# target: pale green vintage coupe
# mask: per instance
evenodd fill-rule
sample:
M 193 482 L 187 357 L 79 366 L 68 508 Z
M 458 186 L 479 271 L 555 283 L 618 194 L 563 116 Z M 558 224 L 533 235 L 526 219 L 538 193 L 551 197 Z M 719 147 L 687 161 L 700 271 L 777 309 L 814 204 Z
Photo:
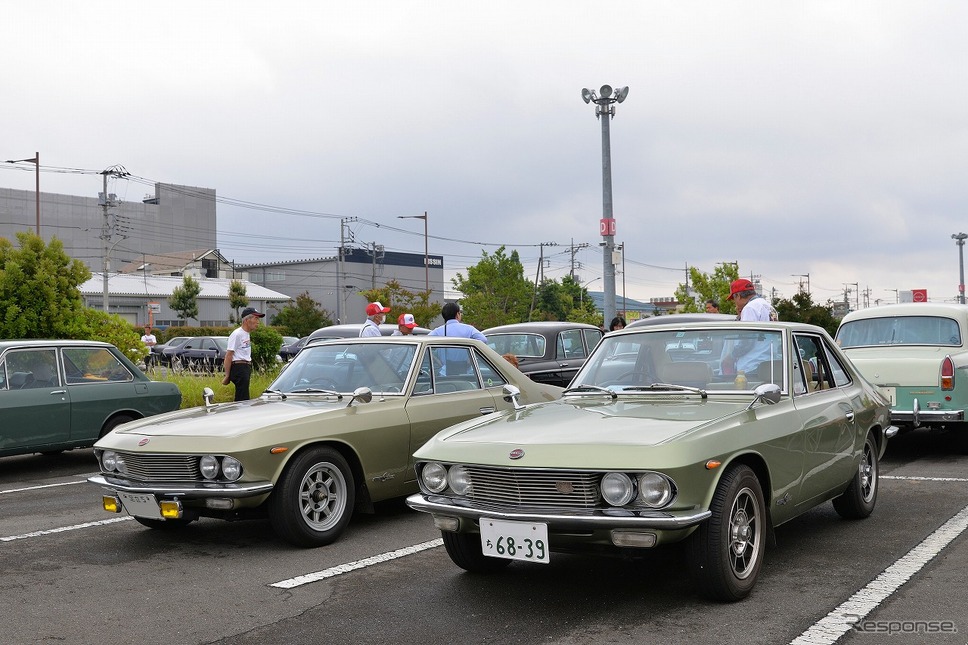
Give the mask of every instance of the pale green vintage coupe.
M 830 499 L 843 518 L 864 518 L 874 510 L 878 489 L 878 461 L 896 428 L 890 424 L 888 401 L 858 373 L 824 330 L 802 324 L 719 322 L 676 324 L 673 316 L 668 323 L 606 334 L 560 399 L 468 421 L 441 432 L 415 453 L 421 492 L 408 498 L 411 508 L 432 514 L 451 560 L 470 572 L 495 572 L 514 560 L 548 564 L 555 552 L 588 552 L 630 555 L 686 539 L 690 565 L 701 592 L 713 599 L 732 601 L 745 597 L 755 584 L 773 528 Z
M 149 528 L 178 528 L 200 517 L 239 519 L 267 515 L 278 535 L 295 545 L 313 547 L 333 542 L 347 526 L 354 509 L 370 510 L 372 503 L 417 491 L 412 453 L 435 433 L 452 424 L 513 407 L 501 391 L 507 384 L 521 390 L 521 398 L 531 404 L 560 397 L 562 389 L 534 383 L 480 341 L 452 337 L 404 336 L 383 338 L 334 340 L 303 348 L 263 395 L 251 401 L 202 406 L 120 426 L 94 445 L 102 473 L 89 480 L 106 488 L 102 506 L 110 512 L 127 512 Z

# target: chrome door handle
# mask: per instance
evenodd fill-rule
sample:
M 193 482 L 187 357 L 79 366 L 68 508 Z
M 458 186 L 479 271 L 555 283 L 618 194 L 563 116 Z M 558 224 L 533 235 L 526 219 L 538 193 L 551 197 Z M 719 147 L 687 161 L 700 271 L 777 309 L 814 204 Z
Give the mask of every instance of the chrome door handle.
M 845 416 L 848 421 L 853 421 L 855 415 L 852 409 L 851 411 L 847 411 Z
M 496 408 L 492 406 L 485 406 L 487 407 L 482 407 L 480 408 L 480 412 L 483 416 L 484 415 L 492 413 L 496 411 Z

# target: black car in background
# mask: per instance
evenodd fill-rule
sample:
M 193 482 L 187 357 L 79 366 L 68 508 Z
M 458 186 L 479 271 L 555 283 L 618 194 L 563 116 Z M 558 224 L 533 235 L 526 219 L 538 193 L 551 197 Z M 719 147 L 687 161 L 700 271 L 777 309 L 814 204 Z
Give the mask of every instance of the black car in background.
M 171 358 L 171 366 L 174 371 L 189 370 L 214 372 L 222 367 L 227 349 L 228 336 L 202 336 L 191 338 L 179 348 Z
M 518 362 L 518 368 L 536 382 L 563 387 L 567 387 L 573 377 L 584 363 L 585 359 L 604 334 L 602 330 L 594 325 L 579 323 L 550 321 L 546 322 L 529 322 L 499 326 L 484 330 L 483 334 L 487 337 L 487 344 L 501 354 L 513 354 Z
M 333 325 L 321 328 L 313 332 L 308 336 L 303 346 L 327 340 L 359 337 L 363 324 L 360 323 L 345 324 Z M 380 331 L 383 336 L 389 336 L 399 329 L 396 324 L 385 324 L 380 325 Z M 424 335 L 429 334 L 431 330 L 423 327 L 415 327 L 413 333 L 417 335 Z
M 283 338 L 283 343 L 279 351 L 279 356 L 283 362 L 288 362 L 294 357 L 305 344 L 309 337 L 308 335 L 301 338 L 287 337 Z
M 166 366 L 170 367 L 171 363 L 171 357 L 184 343 L 188 341 L 191 337 L 176 336 L 171 338 L 163 344 L 157 344 L 151 348 L 151 353 L 149 359 L 150 364 Z

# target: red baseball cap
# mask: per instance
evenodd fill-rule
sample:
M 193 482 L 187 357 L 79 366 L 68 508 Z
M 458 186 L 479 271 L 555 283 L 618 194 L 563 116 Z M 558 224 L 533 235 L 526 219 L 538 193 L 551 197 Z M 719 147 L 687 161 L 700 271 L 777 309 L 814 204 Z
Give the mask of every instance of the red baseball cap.
M 737 293 L 748 291 L 755 291 L 755 287 L 751 281 L 747 279 L 737 279 L 730 284 L 730 294 L 727 299 L 732 300 Z
M 413 314 L 406 313 L 402 314 L 398 317 L 398 325 L 408 327 L 406 328 L 412 329 L 417 326 Z
M 382 313 L 385 314 L 390 311 L 390 307 L 385 307 L 379 302 L 374 302 L 367 305 L 366 310 L 366 315 L 371 316 Z

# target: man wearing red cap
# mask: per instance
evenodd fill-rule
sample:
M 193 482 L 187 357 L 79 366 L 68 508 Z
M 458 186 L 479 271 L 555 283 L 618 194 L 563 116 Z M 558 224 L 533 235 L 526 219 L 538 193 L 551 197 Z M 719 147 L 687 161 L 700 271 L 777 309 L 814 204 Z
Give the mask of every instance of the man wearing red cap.
M 384 322 L 386 315 L 390 310 L 390 307 L 385 307 L 379 302 L 368 303 L 366 309 L 367 319 L 364 323 L 360 333 L 360 337 L 378 337 L 382 336 L 380 325 Z
M 413 315 L 409 313 L 403 313 L 398 318 L 398 329 L 394 331 L 391 335 L 395 336 L 402 335 L 413 335 L 413 329 L 417 326 Z
M 757 295 L 755 287 L 751 281 L 746 279 L 739 279 L 731 282 L 729 299 L 733 300 L 736 305 L 739 321 L 764 321 L 777 320 L 776 312 L 762 296 Z

